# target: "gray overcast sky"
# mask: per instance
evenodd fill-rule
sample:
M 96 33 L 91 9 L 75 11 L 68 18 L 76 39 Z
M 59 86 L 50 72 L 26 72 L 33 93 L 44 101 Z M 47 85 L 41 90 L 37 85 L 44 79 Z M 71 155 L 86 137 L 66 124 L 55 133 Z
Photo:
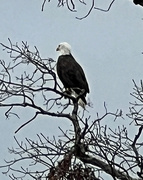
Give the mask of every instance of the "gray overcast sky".
M 96 112 L 103 113 L 103 102 L 105 101 L 109 110 L 114 111 L 117 109 L 123 109 L 124 116 L 128 111 L 129 101 L 133 100 L 130 95 L 129 95 L 133 87 L 132 79 L 134 79 L 138 82 L 143 78 L 143 55 L 141 54 L 143 50 L 143 8 L 134 5 L 131 0 L 116 0 L 112 7 L 108 13 L 100 12 L 102 11 L 93 10 L 89 17 L 81 21 L 74 18 L 77 16 L 82 18 L 88 10 L 88 7 L 78 4 L 78 13 L 69 12 L 65 7 L 58 8 L 55 1 L 46 4 L 45 7 L 44 12 L 41 12 L 41 7 L 42 1 L 36 0 L 1 0 L 0 11 L 0 42 L 7 44 L 8 43 L 7 38 L 10 38 L 13 43 L 23 41 L 27 41 L 31 47 L 37 46 L 43 58 L 51 57 L 56 60 L 58 55 L 55 50 L 57 46 L 60 42 L 67 41 L 72 47 L 72 53 L 77 60 L 83 67 L 89 82 L 91 92 L 88 96 L 93 103 L 93 108 L 88 110 L 91 112 L 93 119 Z M 14 145 L 13 135 L 15 130 L 26 120 L 23 119 L 19 120 L 14 118 L 6 121 L 2 110 L 1 109 L 0 143 L 2 146 L 0 153 L 0 164 L 3 164 L 3 159 L 10 157 L 6 148 Z M 58 126 L 70 128 L 67 121 L 54 121 L 52 125 L 50 119 L 50 128 L 48 120 L 41 117 L 28 126 L 23 129 L 17 136 L 20 140 L 27 136 L 36 137 L 37 132 L 42 132 L 48 135 L 53 135 Z M 106 9 L 108 5 L 97 0 L 98 6 Z M 8 56 L 1 52 L 0 59 L 4 59 Z M 0 174 L 0 179 L 6 180 L 9 178 Z M 47 122 L 47 128 L 45 125 Z M 106 2 L 110 3 L 109 0 Z

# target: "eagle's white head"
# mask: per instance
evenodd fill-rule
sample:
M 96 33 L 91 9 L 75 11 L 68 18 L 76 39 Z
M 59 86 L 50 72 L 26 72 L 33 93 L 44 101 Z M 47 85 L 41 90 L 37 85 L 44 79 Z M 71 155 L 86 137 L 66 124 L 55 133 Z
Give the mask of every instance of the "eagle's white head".
M 61 55 L 67 55 L 71 54 L 71 47 L 67 42 L 63 42 L 59 44 L 56 50 L 57 51 L 59 51 Z

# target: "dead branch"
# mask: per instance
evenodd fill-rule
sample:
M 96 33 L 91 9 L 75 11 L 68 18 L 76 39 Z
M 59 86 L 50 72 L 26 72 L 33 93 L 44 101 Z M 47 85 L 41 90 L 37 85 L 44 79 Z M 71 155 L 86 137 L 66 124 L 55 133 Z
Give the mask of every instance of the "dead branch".
M 74 12 L 78 12 L 78 10 L 76 10 L 76 8 L 79 2 L 81 5 L 88 6 L 86 5 L 90 2 L 89 1 L 85 2 L 84 0 L 80 0 L 77 2 L 76 2 L 72 0 L 58 0 L 58 5 L 56 6 L 60 7 L 64 7 L 66 6 L 69 11 Z M 95 0 L 91 0 L 90 4 L 91 2 L 91 4 L 88 11 L 85 16 L 81 17 L 77 17 L 75 18 L 81 20 L 86 18 L 91 14 L 92 10 L 95 10 L 93 9 L 98 10 L 104 12 L 108 12 L 111 8 L 113 4 L 115 1 L 116 0 L 112 0 L 107 9 L 99 8 L 95 6 Z M 44 0 L 42 4 L 42 11 L 43 11 L 46 3 L 47 2 L 45 1 L 50 2 L 50 0 L 46 1 L 48 0 Z

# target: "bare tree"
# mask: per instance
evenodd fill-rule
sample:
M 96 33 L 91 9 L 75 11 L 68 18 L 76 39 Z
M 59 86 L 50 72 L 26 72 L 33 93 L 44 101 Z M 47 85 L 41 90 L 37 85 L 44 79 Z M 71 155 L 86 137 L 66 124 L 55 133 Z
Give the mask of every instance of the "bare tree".
M 9 39 L 9 46 L 1 44 L 4 49 L 10 56 L 10 61 L 7 65 L 5 61 L 1 60 L 0 63 L 1 67 L 0 80 L 0 107 L 7 107 L 5 114 L 7 118 L 11 115 L 19 117 L 18 112 L 18 107 L 28 108 L 29 110 L 34 112 L 33 116 L 18 128 L 16 132 L 36 119 L 40 115 L 53 118 L 56 117 L 60 118 L 65 118 L 73 124 L 73 129 L 65 130 L 59 128 L 62 134 L 62 136 L 58 138 L 54 137 L 51 139 L 42 133 L 37 135 L 37 140 L 25 138 L 25 141 L 20 142 L 15 138 L 18 148 L 9 149 L 10 153 L 15 157 L 11 160 L 5 161 L 5 165 L 0 166 L 4 169 L 4 173 L 8 175 L 13 180 L 20 180 L 29 178 L 39 180 L 96 180 L 107 179 L 107 174 L 111 179 L 132 180 L 138 180 L 143 178 L 143 160 L 142 153 L 143 145 L 141 141 L 143 125 L 142 121 L 143 101 L 143 86 L 141 81 L 141 87 L 137 87 L 136 83 L 133 81 L 135 86 L 134 91 L 132 94 L 138 102 L 132 103 L 128 116 L 132 119 L 131 125 L 137 125 L 137 132 L 132 139 L 129 136 L 127 127 L 123 126 L 118 126 L 114 129 L 103 123 L 103 120 L 107 118 L 110 121 L 115 122 L 122 119 L 122 111 L 118 110 L 113 113 L 108 111 L 106 105 L 104 104 L 105 113 L 101 116 L 97 115 L 93 121 L 88 117 L 85 116 L 85 110 L 79 114 L 78 100 L 80 95 L 76 98 L 65 93 L 61 87 L 56 76 L 55 69 L 55 62 L 52 58 L 45 59 L 41 58 L 40 53 L 35 46 L 33 52 L 29 47 L 27 43 L 22 42 L 21 48 L 18 44 L 13 45 Z M 29 165 L 25 164 L 26 161 Z

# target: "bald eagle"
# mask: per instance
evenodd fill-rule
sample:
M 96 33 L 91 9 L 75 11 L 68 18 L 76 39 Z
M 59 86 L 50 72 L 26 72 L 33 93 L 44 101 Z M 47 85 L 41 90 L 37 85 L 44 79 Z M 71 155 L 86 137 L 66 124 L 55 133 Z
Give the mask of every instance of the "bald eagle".
M 56 50 L 60 52 L 57 63 L 57 73 L 67 92 L 71 94 L 74 94 L 76 98 L 79 94 L 82 94 L 79 100 L 79 104 L 84 108 L 87 103 L 85 98 L 87 93 L 89 93 L 89 88 L 84 72 L 82 68 L 77 62 L 74 58 L 71 53 L 71 47 L 68 43 L 64 42 L 59 44 Z M 83 91 L 83 95 L 82 93 Z

